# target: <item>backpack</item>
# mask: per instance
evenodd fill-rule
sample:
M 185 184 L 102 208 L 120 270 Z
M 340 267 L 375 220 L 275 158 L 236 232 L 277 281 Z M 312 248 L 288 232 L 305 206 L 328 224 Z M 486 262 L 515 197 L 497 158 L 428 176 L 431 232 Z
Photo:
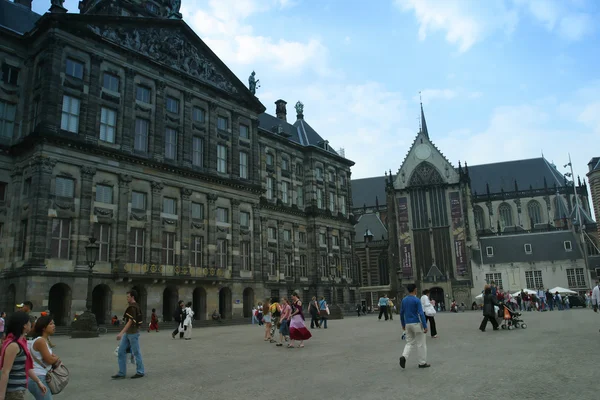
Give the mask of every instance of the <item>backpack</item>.
M 280 305 L 278 303 L 276 303 L 272 305 L 276 306 L 275 307 L 275 311 L 271 315 L 277 317 L 281 315 L 280 309 Z

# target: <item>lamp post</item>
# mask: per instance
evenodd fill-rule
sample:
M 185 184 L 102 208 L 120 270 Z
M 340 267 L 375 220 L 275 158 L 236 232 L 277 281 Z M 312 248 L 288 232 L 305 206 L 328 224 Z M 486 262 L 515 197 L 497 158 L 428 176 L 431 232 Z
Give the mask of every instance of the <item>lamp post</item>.
M 73 338 L 87 338 L 98 337 L 96 316 L 92 312 L 93 273 L 93 269 L 98 258 L 99 250 L 99 246 L 96 242 L 96 238 L 92 237 L 89 240 L 89 244 L 85 246 L 86 258 L 86 262 L 88 266 L 87 285 L 87 292 L 85 308 L 86 308 L 85 312 L 72 322 L 71 336 Z

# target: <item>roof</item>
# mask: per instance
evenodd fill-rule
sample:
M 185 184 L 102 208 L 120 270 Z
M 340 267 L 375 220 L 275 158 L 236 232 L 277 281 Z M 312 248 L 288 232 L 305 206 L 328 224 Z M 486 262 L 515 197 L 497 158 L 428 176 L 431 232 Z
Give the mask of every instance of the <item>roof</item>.
M 30 31 L 34 28 L 36 22 L 41 16 L 25 6 L 6 0 L 0 0 L 0 26 L 8 29 L 20 34 L 23 34 Z
M 580 225 L 581 223 L 580 219 L 582 220 L 584 225 L 595 225 L 596 223 L 586 211 L 580 204 L 576 204 L 574 208 L 570 215 L 571 220 L 572 220 L 575 225 Z M 579 211 L 579 213 L 576 212 Z
M 511 235 L 505 235 L 481 238 L 481 245 L 483 250 L 490 245 L 493 249 L 493 257 L 487 257 L 485 249 L 483 251 L 483 262 L 486 264 L 498 264 L 516 262 L 535 262 L 569 260 L 581 259 L 583 256 L 574 233 L 569 230 L 562 231 Z M 525 244 L 531 244 L 532 254 L 525 254 Z M 571 242 L 571 251 L 567 251 L 564 244 L 567 240 Z M 478 253 L 474 261 L 481 262 Z
M 388 239 L 388 234 L 387 230 L 385 226 L 377 214 L 373 213 L 369 213 L 361 216 L 359 220 L 355 226 L 355 242 L 364 242 L 364 235 L 368 230 L 373 236 L 373 240 L 375 241 Z
M 593 157 L 588 164 L 589 168 L 589 172 L 591 172 L 600 170 L 600 157 Z
M 376 177 L 351 180 L 352 190 L 352 199 L 354 208 L 360 208 L 364 206 L 371 207 L 375 207 L 377 198 L 380 205 L 386 205 L 386 176 Z

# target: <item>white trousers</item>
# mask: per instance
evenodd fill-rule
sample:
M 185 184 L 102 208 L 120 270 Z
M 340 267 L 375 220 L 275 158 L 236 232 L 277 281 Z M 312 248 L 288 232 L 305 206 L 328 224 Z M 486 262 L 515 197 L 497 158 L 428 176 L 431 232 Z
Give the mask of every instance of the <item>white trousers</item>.
M 184 338 L 187 339 L 191 339 L 192 331 L 192 325 L 188 325 L 185 330 L 184 333 Z
M 406 324 L 406 344 L 402 355 L 407 359 L 415 347 L 418 354 L 418 360 L 419 364 L 426 364 L 427 356 L 426 335 L 423 331 L 420 323 L 414 323 L 410 324 Z

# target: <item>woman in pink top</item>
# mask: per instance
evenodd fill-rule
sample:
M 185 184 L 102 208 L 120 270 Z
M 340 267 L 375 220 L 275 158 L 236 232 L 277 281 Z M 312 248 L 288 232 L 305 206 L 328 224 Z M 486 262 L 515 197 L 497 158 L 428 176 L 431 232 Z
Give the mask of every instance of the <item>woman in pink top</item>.
M 280 330 L 279 328 L 280 336 L 280 342 L 275 346 L 283 346 L 284 337 L 287 342 L 289 335 L 289 327 L 291 311 L 291 307 L 289 301 L 287 297 L 283 297 L 282 302 L 282 306 L 280 320 Z
M 5 324 L 6 314 L 5 312 L 1 312 L 0 315 L 0 342 L 1 344 L 3 340 L 5 335 L 4 333 L 5 331 Z

